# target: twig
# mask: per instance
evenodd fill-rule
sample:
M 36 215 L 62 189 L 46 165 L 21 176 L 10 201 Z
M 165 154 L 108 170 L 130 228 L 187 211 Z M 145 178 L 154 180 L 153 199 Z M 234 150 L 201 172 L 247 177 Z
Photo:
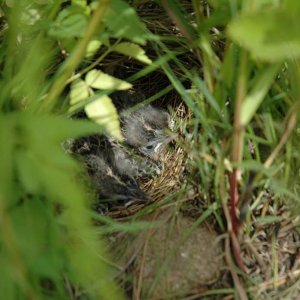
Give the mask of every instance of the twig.
M 247 300 L 248 298 L 246 293 L 242 285 L 241 284 L 237 274 L 234 269 L 231 258 L 230 251 L 230 244 L 229 239 L 228 237 L 225 241 L 225 255 L 226 261 L 231 273 L 235 286 L 236 289 L 239 294 L 241 300 Z
M 245 241 L 246 244 L 249 249 L 254 255 L 263 272 L 265 281 L 266 280 L 269 280 L 269 275 L 267 271 L 267 267 L 262 258 L 255 248 L 252 244 L 252 242 L 248 237 Z
M 257 291 L 255 292 L 259 291 L 261 292 L 265 290 L 269 289 L 273 287 L 278 288 L 284 285 L 291 279 L 295 279 L 299 277 L 300 277 L 300 270 L 296 270 L 292 272 L 290 272 L 284 276 L 279 277 L 274 283 L 274 279 L 271 279 L 267 281 L 265 281 L 258 286 L 255 286 L 248 289 L 250 292 Z

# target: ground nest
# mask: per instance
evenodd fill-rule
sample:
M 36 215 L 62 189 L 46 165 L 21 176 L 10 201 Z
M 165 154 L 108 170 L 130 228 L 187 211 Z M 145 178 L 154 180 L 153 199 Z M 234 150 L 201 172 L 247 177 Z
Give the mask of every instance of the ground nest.
M 184 176 L 186 161 L 186 156 L 182 148 L 175 141 L 163 154 L 160 159 L 163 163 L 163 167 L 162 171 L 159 176 L 157 176 L 148 180 L 144 180 L 140 182 L 142 188 L 152 199 L 151 203 L 157 203 L 161 200 L 165 199 L 165 197 L 174 193 L 179 190 L 182 185 L 184 181 Z M 134 203 L 127 207 L 120 207 L 116 210 L 108 212 L 108 215 L 115 218 L 120 218 L 132 215 L 138 211 L 146 205 L 149 205 L 149 203 L 145 204 L 139 203 Z M 173 118 L 184 121 L 187 115 L 186 108 L 182 103 L 175 107 L 173 113 Z M 170 135 L 174 135 L 176 140 L 176 129 L 174 129 L 174 132 L 170 132 Z

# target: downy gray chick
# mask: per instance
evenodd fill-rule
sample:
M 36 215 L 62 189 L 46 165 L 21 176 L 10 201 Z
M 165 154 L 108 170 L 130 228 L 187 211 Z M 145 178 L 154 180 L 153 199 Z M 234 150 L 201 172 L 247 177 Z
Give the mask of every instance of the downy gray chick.
M 71 151 L 79 156 L 85 163 L 93 185 L 99 197 L 101 204 L 106 200 L 109 208 L 118 205 L 128 205 L 132 203 L 149 201 L 150 197 L 143 192 L 139 187 L 138 180 L 144 178 L 151 178 L 157 176 L 161 171 L 163 166 L 160 158 L 166 146 L 171 140 L 167 135 L 166 130 L 169 124 L 170 118 L 169 114 L 164 110 L 148 105 L 132 112 L 127 108 L 129 104 L 125 97 L 121 96 L 123 106 L 119 112 L 122 117 L 121 122 L 122 131 L 125 139 L 123 144 L 119 143 L 109 136 L 101 135 L 95 135 L 79 139 L 73 142 Z

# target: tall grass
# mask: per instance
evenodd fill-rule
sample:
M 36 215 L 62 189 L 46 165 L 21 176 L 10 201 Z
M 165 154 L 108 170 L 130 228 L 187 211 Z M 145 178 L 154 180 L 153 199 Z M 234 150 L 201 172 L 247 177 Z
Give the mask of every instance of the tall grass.
M 244 224 L 249 237 L 254 233 L 249 229 L 256 224 L 251 217 L 252 213 L 258 206 L 263 205 L 275 212 L 282 204 L 293 216 L 299 213 L 299 157 L 298 149 L 299 141 L 297 130 L 299 123 L 299 58 L 299 32 L 297 28 L 298 4 L 291 1 L 267 1 L 263 3 L 256 1 L 192 1 L 192 3 L 175 1 L 161 1 L 164 9 L 152 29 L 156 32 L 168 28 L 154 45 L 159 56 L 166 55 L 169 59 L 161 63 L 162 68 L 175 89 L 180 95 L 193 114 L 187 134 L 193 136 L 192 144 L 184 143 L 196 172 L 190 175 L 191 182 L 197 182 L 208 204 L 216 201 L 219 205 L 215 215 L 221 229 L 223 226 L 223 216 L 225 216 L 230 239 L 226 243 L 226 254 L 231 253 L 240 269 L 246 271 L 239 245 L 239 237 L 244 235 Z M 229 255 L 227 255 L 227 262 L 233 275 L 236 290 L 241 298 L 245 298 L 246 294 L 235 272 Z M 264 202 L 260 192 L 270 189 L 275 193 L 275 199 L 268 204 Z M 260 219 L 267 224 L 269 216 L 264 215 Z M 272 273 L 276 275 L 278 266 L 274 266 Z M 151 12 L 146 18 L 151 19 Z M 279 215 L 273 220 L 280 220 Z

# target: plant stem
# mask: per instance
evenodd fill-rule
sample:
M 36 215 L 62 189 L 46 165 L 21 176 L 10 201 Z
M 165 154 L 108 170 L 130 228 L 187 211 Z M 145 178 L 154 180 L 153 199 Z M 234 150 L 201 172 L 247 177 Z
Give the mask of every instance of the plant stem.
M 244 50 L 241 54 L 241 60 L 240 65 L 239 76 L 237 86 L 237 90 L 235 106 L 234 115 L 233 139 L 232 154 L 232 159 L 233 163 L 237 163 L 241 162 L 242 156 L 243 147 L 244 131 L 244 127 L 241 123 L 241 109 L 242 103 L 245 97 L 246 91 L 246 72 L 247 58 L 247 54 Z M 231 219 L 234 233 L 237 234 L 238 232 L 238 225 L 236 211 L 236 206 L 238 202 L 239 198 L 238 191 L 238 176 L 239 170 L 235 167 L 230 175 L 230 203 Z

